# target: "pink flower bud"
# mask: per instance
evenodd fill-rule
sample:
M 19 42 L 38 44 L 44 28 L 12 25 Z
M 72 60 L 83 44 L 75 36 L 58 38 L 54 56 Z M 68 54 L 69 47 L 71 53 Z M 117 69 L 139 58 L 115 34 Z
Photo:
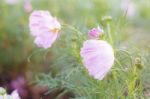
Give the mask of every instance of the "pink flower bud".
M 88 33 L 89 38 L 93 39 L 97 39 L 103 34 L 103 30 L 99 27 L 91 29 Z

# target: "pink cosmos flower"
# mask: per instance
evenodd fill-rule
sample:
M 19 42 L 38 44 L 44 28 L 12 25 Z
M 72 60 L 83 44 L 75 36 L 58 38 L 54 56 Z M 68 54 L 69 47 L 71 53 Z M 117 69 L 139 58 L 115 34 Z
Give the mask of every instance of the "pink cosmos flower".
M 6 0 L 6 3 L 12 5 L 14 5 L 18 3 L 18 0 Z
M 103 34 L 103 30 L 99 27 L 91 29 L 88 33 L 89 38 L 93 39 L 97 39 Z
M 40 47 L 47 49 L 47 48 L 51 47 L 51 46 L 57 38 L 58 36 L 58 34 L 61 28 L 61 26 L 57 19 L 54 17 L 52 17 L 48 11 L 35 11 L 31 13 L 29 21 L 29 28 L 30 26 L 31 36 L 32 34 L 35 38 L 35 41 L 34 41 L 37 46 Z
M 89 73 L 89 75 L 93 76 L 95 79 L 102 80 L 109 71 L 111 68 L 114 62 L 114 53 L 112 48 L 110 44 L 105 41 L 101 40 L 96 40 L 92 39 L 94 40 L 89 40 L 85 41 L 82 48 L 81 49 L 80 54 L 83 59 L 83 62 L 85 66 Z

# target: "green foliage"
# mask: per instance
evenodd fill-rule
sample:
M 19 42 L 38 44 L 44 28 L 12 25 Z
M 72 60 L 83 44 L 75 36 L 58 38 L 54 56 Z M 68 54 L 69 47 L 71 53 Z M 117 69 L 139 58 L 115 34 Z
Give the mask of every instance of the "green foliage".
M 134 61 L 135 57 L 131 57 L 134 56 L 126 50 L 121 49 L 116 46 L 114 46 L 115 50 L 115 59 L 116 57 L 115 63 L 111 71 L 103 81 L 96 80 L 89 76 L 82 63 L 80 56 L 80 49 L 82 46 L 83 41 L 84 41 L 87 34 L 85 34 L 81 32 L 75 28 L 67 25 L 64 26 L 67 26 L 63 29 L 59 39 L 50 51 L 54 53 L 55 57 L 53 61 L 53 64 L 51 64 L 51 69 L 53 70 L 52 68 L 58 69 L 50 75 L 51 74 L 43 74 L 39 76 L 40 77 L 36 79 L 36 83 L 37 81 L 39 85 L 49 86 L 50 90 L 55 89 L 59 89 L 63 88 L 74 93 L 76 98 L 75 99 L 81 98 L 86 99 L 99 99 L 100 97 L 103 99 L 110 99 L 110 98 L 114 99 L 118 98 L 125 99 L 123 98 L 130 99 L 142 98 L 144 97 L 143 92 L 143 88 L 140 77 L 141 71 L 135 65 Z

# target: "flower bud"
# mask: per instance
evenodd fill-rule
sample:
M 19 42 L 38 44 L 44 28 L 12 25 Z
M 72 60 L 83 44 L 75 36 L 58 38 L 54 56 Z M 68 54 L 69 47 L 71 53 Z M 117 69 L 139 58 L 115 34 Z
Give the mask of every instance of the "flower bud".
M 103 28 L 102 30 L 99 26 L 96 28 L 91 29 L 88 33 L 89 38 L 94 39 L 98 39 L 98 38 L 103 36 L 104 32 L 103 33 Z
M 103 18 L 102 16 L 102 20 L 104 23 L 111 22 L 112 21 L 112 17 L 110 16 L 104 16 Z
M 135 66 L 139 69 L 143 69 L 143 65 L 141 60 L 142 59 L 138 57 L 136 58 L 135 59 Z

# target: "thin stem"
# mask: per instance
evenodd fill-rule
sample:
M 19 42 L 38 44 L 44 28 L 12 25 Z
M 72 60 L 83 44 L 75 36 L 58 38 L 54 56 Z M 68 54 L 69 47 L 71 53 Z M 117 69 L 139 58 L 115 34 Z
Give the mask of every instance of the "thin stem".
M 111 32 L 110 24 L 111 23 L 107 22 L 107 31 L 109 39 L 109 41 L 113 46 L 113 42 Z
M 58 95 L 55 99 L 61 99 L 62 96 L 68 92 L 68 90 L 64 90 L 63 92 Z
M 77 29 L 74 27 L 70 25 L 66 24 L 62 24 L 63 27 L 65 28 L 66 27 L 71 30 L 77 33 L 77 36 L 81 38 L 82 36 L 82 39 L 85 39 L 82 32 Z M 79 38 L 78 40 L 80 40 Z
M 122 67 L 122 64 L 120 62 L 116 57 L 115 60 L 120 67 Z
M 132 57 L 130 53 L 128 51 L 120 49 L 115 50 L 118 51 L 123 52 L 130 58 L 131 64 L 132 66 L 133 64 Z
M 67 27 L 72 30 L 79 33 L 80 34 L 81 34 L 83 33 L 79 31 L 79 30 L 72 26 L 67 24 L 63 24 L 62 26 Z
M 40 49 L 36 51 L 33 51 L 31 54 L 31 55 L 27 57 L 27 61 L 30 62 L 31 61 L 31 57 L 37 53 L 41 52 L 42 51 L 46 49 Z

